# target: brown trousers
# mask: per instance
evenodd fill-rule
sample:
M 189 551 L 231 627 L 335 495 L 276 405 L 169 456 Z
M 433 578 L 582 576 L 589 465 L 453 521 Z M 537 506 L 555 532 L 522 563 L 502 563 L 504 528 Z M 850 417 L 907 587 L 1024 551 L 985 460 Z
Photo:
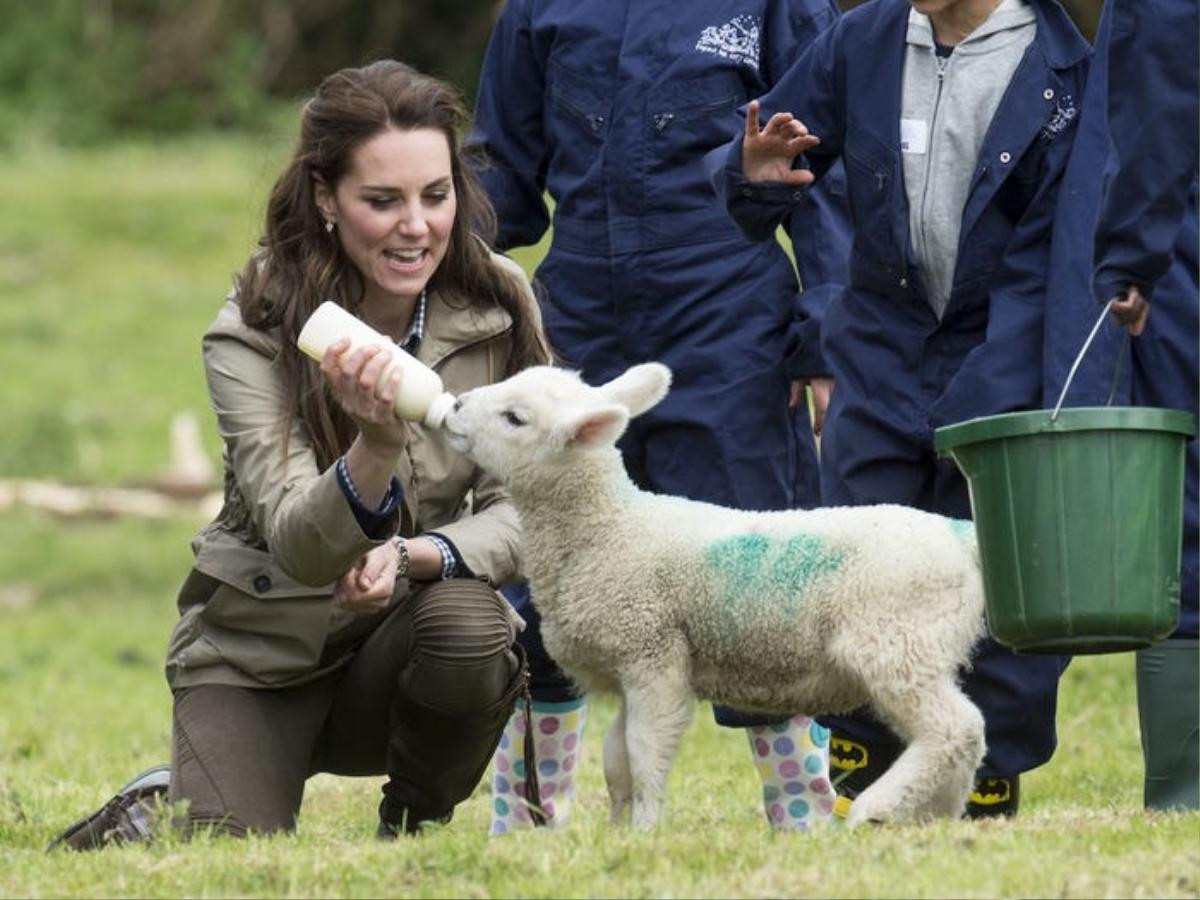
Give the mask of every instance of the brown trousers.
M 525 686 L 525 669 L 513 650 L 513 627 L 502 598 L 480 581 L 459 579 L 436 583 L 395 604 L 358 648 L 348 665 L 306 684 L 278 689 L 206 685 L 181 689 L 175 693 L 170 801 L 189 801 L 187 827 L 211 825 L 234 834 L 293 829 L 308 776 L 320 772 L 348 775 L 388 775 L 380 812 L 386 823 L 413 827 L 417 822 L 446 817 L 457 803 L 469 796 L 484 772 L 515 700 Z

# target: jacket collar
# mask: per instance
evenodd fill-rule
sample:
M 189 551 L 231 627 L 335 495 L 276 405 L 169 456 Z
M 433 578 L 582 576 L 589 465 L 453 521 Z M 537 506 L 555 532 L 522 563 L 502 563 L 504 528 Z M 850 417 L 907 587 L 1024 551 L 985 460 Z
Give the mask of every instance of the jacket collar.
M 1091 52 L 1091 48 L 1061 4 L 1056 0 L 1030 0 L 1038 19 L 1038 32 L 1034 42 L 1040 44 L 1048 66 L 1057 70 L 1067 69 L 1086 59 Z
M 461 348 L 504 334 L 512 327 L 512 320 L 508 313 L 497 305 L 482 307 L 470 301 L 457 292 L 442 289 L 429 292 L 425 333 L 418 350 L 418 358 L 432 368 Z

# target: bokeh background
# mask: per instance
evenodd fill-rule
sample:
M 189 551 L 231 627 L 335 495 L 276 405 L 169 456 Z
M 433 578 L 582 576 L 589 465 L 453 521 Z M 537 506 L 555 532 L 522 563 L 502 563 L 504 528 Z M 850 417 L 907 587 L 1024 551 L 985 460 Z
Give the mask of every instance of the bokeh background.
M 272 102 L 304 94 L 334 69 L 389 55 L 458 84 L 472 97 L 482 54 L 499 1 L 488 0 L 2 0 L 0 8 L 0 146 L 16 132 L 33 127 L 67 143 L 93 142 L 132 132 L 164 134 L 199 128 L 255 128 Z M 1089 40 L 1094 32 L 1101 0 L 1064 0 Z M 858 4 L 852 0 L 842 0 L 844 9 Z

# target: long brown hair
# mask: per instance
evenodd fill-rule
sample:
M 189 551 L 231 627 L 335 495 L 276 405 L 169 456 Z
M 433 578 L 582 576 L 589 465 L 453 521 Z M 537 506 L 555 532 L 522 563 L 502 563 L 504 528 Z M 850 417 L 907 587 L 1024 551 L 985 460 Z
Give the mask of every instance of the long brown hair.
M 318 367 L 296 348 L 295 340 L 308 317 L 324 299 L 335 299 L 353 312 L 360 306 L 366 289 L 361 274 L 342 251 L 335 235 L 328 233 L 315 201 L 314 175 L 333 188 L 350 169 L 354 152 L 361 144 L 388 129 L 434 129 L 444 133 L 450 149 L 457 212 L 444 258 L 429 282 L 431 290 L 453 290 L 479 306 L 500 305 L 513 321 L 507 375 L 533 364 L 548 362 L 551 357 L 535 311 L 531 310 L 523 285 L 492 262 L 488 247 L 495 238 L 496 222 L 491 204 L 464 159 L 459 134 L 468 117 L 459 91 L 400 62 L 384 59 L 361 68 L 345 68 L 327 77 L 303 108 L 298 146 L 270 194 L 260 248 L 237 278 L 237 294 L 243 319 L 251 328 L 280 328 L 285 408 L 280 411 L 285 445 L 292 421 L 298 415 L 308 431 L 322 470 L 347 449 L 357 430 L 329 393 Z

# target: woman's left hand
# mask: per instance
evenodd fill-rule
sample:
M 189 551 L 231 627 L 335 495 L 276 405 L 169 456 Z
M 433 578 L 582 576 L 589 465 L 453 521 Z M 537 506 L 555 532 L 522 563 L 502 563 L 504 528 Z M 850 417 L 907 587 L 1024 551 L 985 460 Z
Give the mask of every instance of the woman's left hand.
M 395 575 L 399 558 L 399 554 L 393 542 L 389 541 L 368 551 L 339 579 L 334 594 L 334 604 L 356 613 L 368 613 L 381 611 L 387 608 L 392 599 L 396 583 Z

